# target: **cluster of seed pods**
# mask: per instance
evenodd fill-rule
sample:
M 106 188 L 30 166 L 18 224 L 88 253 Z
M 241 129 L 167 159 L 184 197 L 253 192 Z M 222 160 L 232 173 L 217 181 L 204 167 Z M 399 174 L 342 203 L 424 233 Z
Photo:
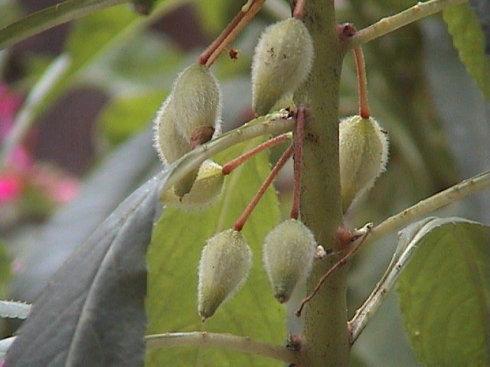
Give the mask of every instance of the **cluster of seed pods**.
M 221 96 L 217 80 L 209 71 L 209 54 L 183 71 L 175 81 L 171 93 L 164 102 L 155 120 L 155 146 L 163 162 L 173 162 L 200 144 L 207 142 L 220 131 Z M 296 171 L 301 169 L 302 135 L 301 131 L 304 127 L 304 107 L 299 107 L 296 113 L 297 127 L 294 144 L 287 149 L 233 228 L 220 232 L 208 240 L 203 249 L 199 266 L 198 299 L 198 312 L 203 320 L 213 316 L 219 306 L 233 295 L 245 283 L 252 264 L 251 250 L 241 230 L 251 212 L 279 170 L 294 153 L 295 158 L 295 187 L 300 185 L 300 176 L 296 176 Z M 293 17 L 274 24 L 265 29 L 256 47 L 252 65 L 252 107 L 257 115 L 263 115 L 281 108 L 281 101 L 290 99 L 294 93 L 308 78 L 314 59 L 313 41 L 302 20 Z M 378 123 L 364 112 L 342 120 L 339 126 L 339 142 L 341 190 L 344 213 L 355 200 L 372 186 L 385 167 L 388 153 L 388 139 Z M 299 188 L 295 194 L 291 217 L 278 225 L 266 236 L 263 247 L 263 263 L 271 284 L 274 297 L 281 303 L 287 302 L 300 282 L 306 279 L 312 267 L 318 245 L 311 230 L 299 220 Z M 222 190 L 225 175 L 232 172 L 234 165 L 233 161 L 222 167 L 209 159 L 162 195 L 162 200 L 166 205 L 179 207 L 188 210 L 205 207 L 218 198 Z M 270 140 L 275 143 L 284 140 L 283 135 Z M 263 149 L 273 144 L 265 142 Z

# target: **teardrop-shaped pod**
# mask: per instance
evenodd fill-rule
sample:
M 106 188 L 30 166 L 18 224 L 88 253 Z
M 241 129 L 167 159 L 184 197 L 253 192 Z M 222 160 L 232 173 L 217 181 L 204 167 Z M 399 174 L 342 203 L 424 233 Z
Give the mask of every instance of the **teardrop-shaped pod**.
M 190 191 L 181 198 L 179 198 L 174 192 L 172 188 L 163 193 L 161 198 L 164 203 L 171 207 L 180 208 L 186 210 L 204 209 L 216 201 L 222 191 L 224 179 L 222 172 L 222 166 L 210 160 L 207 160 L 200 166 L 197 177 Z
M 172 93 L 174 101 L 176 116 L 176 126 L 178 130 L 184 137 L 187 142 L 193 146 L 203 143 L 211 139 L 215 131 L 220 129 L 221 97 L 218 83 L 215 77 L 207 67 L 199 64 L 193 64 L 185 69 L 177 78 L 174 84 Z
M 301 222 L 295 219 L 288 219 L 274 228 L 266 237 L 263 249 L 263 257 L 264 265 L 273 289 L 274 297 L 281 303 L 287 302 L 294 290 L 300 280 L 305 279 L 311 270 L 313 260 L 317 245 L 313 233 Z
M 255 49 L 252 66 L 252 80 L 253 108 L 256 114 L 261 115 L 267 114 L 271 109 L 284 95 L 293 93 L 306 79 L 311 69 L 314 56 L 313 42 L 310 33 L 301 20 L 294 18 L 290 18 L 274 24 L 265 29 Z
M 229 229 L 217 234 L 208 240 L 202 252 L 199 267 L 198 302 L 198 313 L 204 320 L 212 316 L 220 305 L 237 291 L 245 281 L 248 275 L 251 265 L 251 251 L 242 234 L 234 229 Z
M 372 187 L 376 179 L 385 169 L 388 157 L 388 148 L 389 144 L 387 135 L 380 127 L 376 120 L 371 117 L 366 119 L 358 115 L 354 115 L 341 121 L 339 128 L 339 152 L 340 174 L 342 202 L 344 212 L 346 212 L 353 202 L 361 195 Z

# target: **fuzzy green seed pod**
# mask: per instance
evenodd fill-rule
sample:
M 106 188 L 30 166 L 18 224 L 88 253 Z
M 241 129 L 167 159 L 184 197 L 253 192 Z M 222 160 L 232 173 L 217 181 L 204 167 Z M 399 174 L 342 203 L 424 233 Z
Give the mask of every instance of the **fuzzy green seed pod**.
M 158 112 L 154 122 L 154 145 L 163 164 L 169 164 L 175 161 L 188 152 L 192 150 L 191 145 L 180 135 L 175 126 L 176 116 L 173 99 L 172 93 L 164 102 Z M 178 183 L 174 185 L 174 193 L 181 197 L 189 192 L 198 174 L 198 169 L 192 171 L 182 179 Z
M 372 117 L 365 119 L 358 115 L 355 115 L 342 120 L 339 126 L 339 154 L 342 203 L 344 212 L 346 212 L 353 202 L 357 198 L 372 187 L 376 179 L 385 169 L 388 157 L 388 146 L 389 146 L 387 134 L 382 130 L 377 122 Z
M 283 95 L 293 93 L 306 79 L 311 69 L 314 55 L 313 42 L 309 32 L 300 19 L 290 18 L 274 24 L 265 29 L 256 47 L 252 65 L 252 89 L 253 99 L 252 103 L 254 111 L 259 115 L 267 114 L 270 110 Z
M 198 64 L 193 64 L 185 69 L 177 78 L 174 84 L 172 92 L 174 105 L 176 114 L 176 127 L 180 133 L 191 146 L 195 146 L 203 143 L 211 139 L 216 129 L 219 130 L 221 107 L 221 97 L 218 82 L 209 69 L 202 65 Z
M 186 210 L 203 209 L 214 203 L 221 193 L 223 185 L 224 179 L 222 172 L 222 167 L 218 164 L 210 160 L 207 160 L 200 166 L 197 177 L 193 184 L 190 191 L 180 198 L 177 196 L 172 188 L 163 193 L 161 198 L 164 203 L 171 207 L 180 208 Z
M 249 247 L 241 233 L 233 229 L 229 229 L 222 232 L 209 239 L 202 252 L 199 268 L 198 301 L 198 311 L 203 320 L 212 316 L 220 305 L 237 291 L 245 281 L 251 266 L 251 252 Z
M 288 219 L 277 226 L 267 235 L 263 249 L 263 259 L 265 268 L 272 286 L 275 298 L 281 303 L 287 302 L 299 281 L 305 279 L 311 270 L 314 256 L 317 246 L 313 233 L 300 221 L 293 219 Z

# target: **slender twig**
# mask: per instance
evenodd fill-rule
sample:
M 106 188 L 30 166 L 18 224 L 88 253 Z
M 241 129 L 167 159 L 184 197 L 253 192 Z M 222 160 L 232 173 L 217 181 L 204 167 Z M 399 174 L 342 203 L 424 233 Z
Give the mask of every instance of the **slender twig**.
M 199 55 L 198 62 L 202 65 L 211 66 L 224 49 L 228 47 L 238 35 L 241 31 L 254 17 L 260 10 L 265 0 L 248 0 L 247 2 L 240 11 L 222 32 L 200 56 Z
M 275 165 L 272 169 L 269 175 L 263 183 L 255 195 L 244 210 L 240 216 L 236 221 L 233 228 L 237 231 L 241 231 L 244 225 L 255 208 L 281 169 L 292 155 L 293 153 L 293 147 L 291 144 L 284 152 Z
M 243 154 L 232 160 L 223 165 L 222 170 L 223 175 L 227 175 L 229 174 L 238 167 L 257 154 L 267 149 L 280 144 L 289 139 L 291 139 L 291 133 L 286 133 L 272 138 L 261 144 Z
M 0 49 L 8 47 L 33 35 L 58 25 L 87 15 L 97 10 L 123 3 L 128 2 L 128 0 L 67 0 L 31 14 L 13 23 L 8 25 L 0 30 Z
M 15 341 L 16 337 L 7 337 L 9 338 L 1 339 L 0 342 L 0 358 L 3 358 L 6 354 L 8 350 L 13 343 Z
M 0 167 L 5 165 L 11 153 L 14 149 L 22 140 L 29 129 L 36 115 L 37 110 L 41 106 L 52 89 L 63 76 L 70 66 L 70 59 L 68 55 L 62 54 L 55 59 L 48 67 L 40 79 L 35 85 L 27 97 L 22 107 L 18 113 L 14 121 L 13 126 L 6 137 L 0 152 Z
M 234 350 L 249 354 L 253 354 L 282 361 L 289 363 L 299 363 L 299 358 L 298 353 L 291 351 L 284 347 L 255 341 L 248 337 L 234 336 L 236 335 L 202 332 L 194 332 L 170 333 L 152 335 L 146 336 L 146 346 L 151 349 L 162 348 L 166 348 L 180 346 L 193 346 L 211 348 L 222 348 L 226 350 Z
M 421 2 L 395 15 L 384 18 L 368 27 L 361 30 L 351 38 L 350 46 L 355 47 L 380 37 L 425 17 L 429 16 L 441 11 L 445 8 L 452 5 L 461 4 L 466 2 L 469 0 L 433 0 L 425 2 Z
M 10 301 L 6 301 L 0 300 L 0 318 L 13 318 L 26 319 L 31 309 L 31 305 L 21 302 Z
M 348 252 L 327 271 L 319 280 L 311 294 L 304 298 L 295 314 L 299 318 L 305 305 L 313 299 L 328 278 L 330 276 L 341 267 L 345 265 L 352 256 L 357 252 L 368 236 L 370 232 L 372 227 L 371 223 L 365 225 L 362 229 L 358 230 L 358 233 L 362 233 L 362 235 L 357 235 Z
M 296 117 L 296 128 L 294 138 L 294 181 L 293 198 L 293 202 L 290 214 L 290 217 L 294 219 L 298 219 L 299 215 L 300 208 L 301 190 L 301 177 L 303 161 L 304 130 L 305 124 L 305 108 L 301 106 L 298 109 Z
M 405 246 L 400 253 L 396 252 L 393 257 L 387 269 L 374 289 L 364 303 L 356 312 L 353 318 L 348 324 L 351 335 L 350 338 L 351 346 L 355 342 L 364 329 L 370 319 L 377 311 L 386 297 L 388 293 L 393 287 L 402 271 L 408 263 L 414 251 L 419 240 L 426 233 L 421 228 L 418 233 Z
M 369 119 L 370 115 L 368 100 L 368 96 L 367 81 L 365 61 L 364 54 L 361 46 L 353 48 L 353 52 L 355 59 L 356 68 L 358 85 L 359 113 L 362 118 Z

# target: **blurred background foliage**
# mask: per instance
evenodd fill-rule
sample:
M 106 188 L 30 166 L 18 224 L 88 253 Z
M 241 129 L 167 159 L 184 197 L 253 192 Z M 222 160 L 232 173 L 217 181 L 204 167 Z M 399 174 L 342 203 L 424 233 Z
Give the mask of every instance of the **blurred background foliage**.
M 5 136 L 28 93 L 50 65 L 63 55 L 71 62 L 35 114 L 33 126 L 0 175 L 3 195 L 0 200 L 0 292 L 3 297 L 32 301 L 46 280 L 79 243 L 83 241 L 123 198 L 160 167 L 152 147 L 150 123 L 178 72 L 193 61 L 201 50 L 216 36 L 242 5 L 241 1 L 217 0 L 169 0 L 157 2 L 149 16 L 138 15 L 130 5 L 120 5 L 46 31 L 0 52 L 0 141 Z M 490 107 L 458 58 L 441 17 L 435 16 L 370 43 L 365 47 L 372 113 L 389 133 L 391 145 L 388 169 L 371 192 L 346 219 L 349 225 L 358 226 L 368 221 L 376 222 L 462 179 L 489 168 L 490 154 Z M 234 43 L 239 53 L 238 61 L 222 56 L 213 68 L 222 85 L 224 101 L 224 131 L 238 126 L 250 118 L 250 64 L 254 46 L 265 25 L 288 13 L 289 5 L 281 0 L 267 0 L 267 6 Z M 355 345 L 355 364 L 361 366 L 417 366 L 408 344 L 399 313 L 396 294 L 392 295 Z M 386 266 L 396 242 L 391 237 L 363 250 L 352 265 L 349 293 L 351 312 L 363 301 Z M 338 0 L 338 22 L 353 22 L 359 29 L 415 3 L 407 0 Z M 171 257 L 183 278 L 162 277 L 162 288 L 177 287 L 183 300 L 190 304 L 195 302 L 195 287 L 180 287 L 178 282 L 195 282 L 197 257 L 181 251 Z M 485 223 L 490 223 L 490 197 L 487 192 L 446 209 L 443 214 L 456 214 Z M 0 0 L 0 28 L 25 14 L 56 3 L 52 0 Z M 347 54 L 342 75 L 340 115 L 347 116 L 356 113 L 356 82 L 352 56 Z M 292 185 L 292 167 L 287 167 L 275 185 L 287 216 Z M 176 312 L 169 323 L 152 324 L 151 332 L 177 331 L 194 323 Z M 264 320 L 258 317 L 247 320 L 247 330 L 264 329 Z M 252 315 L 263 311 L 238 302 L 233 305 Z M 261 339 L 271 340 L 284 337 L 282 332 L 268 339 L 266 329 Z M 6 336 L 16 324 L 3 325 Z M 279 148 L 271 154 L 272 161 L 281 152 Z M 208 358 L 194 365 L 209 365 Z M 234 365 L 224 358 L 221 365 Z M 179 309 L 174 303 L 168 310 Z M 282 312 L 277 308 L 266 312 Z

